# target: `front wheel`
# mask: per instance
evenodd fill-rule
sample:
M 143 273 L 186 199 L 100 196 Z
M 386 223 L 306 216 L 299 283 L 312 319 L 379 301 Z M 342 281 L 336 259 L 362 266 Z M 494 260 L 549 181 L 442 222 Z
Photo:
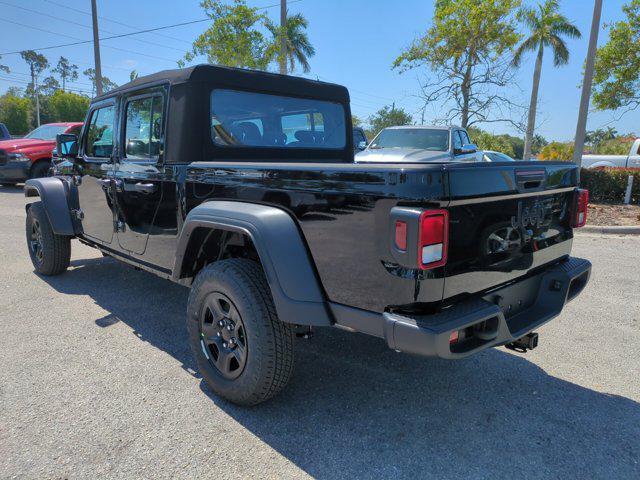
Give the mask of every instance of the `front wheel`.
M 32 263 L 36 271 L 41 274 L 50 276 L 62 273 L 68 268 L 70 261 L 71 245 L 69 236 L 55 234 L 52 229 L 47 216 L 42 202 L 36 202 L 31 204 L 27 212 L 26 225 L 26 237 L 28 249 Z
M 203 269 L 196 277 L 189 296 L 187 312 L 187 325 L 192 349 L 204 379 L 216 394 L 234 403 L 242 405 L 255 405 L 272 397 L 285 387 L 292 375 L 294 362 L 293 346 L 294 334 L 291 325 L 282 323 L 277 317 L 270 290 L 259 263 L 244 259 L 228 259 L 213 263 Z
M 51 165 L 48 161 L 40 161 L 33 166 L 30 173 L 30 178 L 39 178 L 48 177 Z

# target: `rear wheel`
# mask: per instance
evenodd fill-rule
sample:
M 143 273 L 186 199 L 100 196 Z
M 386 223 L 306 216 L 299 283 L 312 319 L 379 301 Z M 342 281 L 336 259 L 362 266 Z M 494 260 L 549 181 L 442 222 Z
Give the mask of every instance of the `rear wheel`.
M 232 402 L 242 405 L 254 405 L 269 399 L 283 389 L 292 375 L 294 362 L 293 355 L 294 332 L 291 326 L 280 321 L 277 317 L 270 290 L 260 266 L 255 262 L 244 259 L 229 259 L 216 262 L 206 267 L 198 274 L 192 287 L 188 302 L 187 323 L 192 349 L 204 379 L 216 394 Z
M 46 275 L 57 275 L 65 271 L 68 267 L 70 262 L 71 246 L 69 236 L 59 235 L 55 234 L 52 229 L 45 211 L 42 202 L 35 202 L 29 207 L 26 220 L 26 236 L 27 244 L 31 260 L 36 271 L 41 274 Z

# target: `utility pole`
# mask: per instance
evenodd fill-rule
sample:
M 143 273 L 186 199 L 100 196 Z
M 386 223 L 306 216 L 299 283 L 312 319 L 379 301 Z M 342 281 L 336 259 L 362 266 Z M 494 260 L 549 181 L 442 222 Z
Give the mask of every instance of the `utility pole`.
M 99 43 L 98 20 L 96 0 L 91 0 L 92 13 L 93 35 L 94 52 L 95 70 L 95 79 L 97 96 L 102 95 L 102 78 L 101 69 L 100 50 Z
M 590 36 L 587 55 L 581 96 L 579 113 L 575 137 L 573 160 L 580 168 L 582 164 L 582 155 L 584 144 L 587 118 L 590 100 L 595 58 L 602 7 L 602 0 L 595 0 Z
M 286 33 L 287 11 L 286 0 L 281 0 L 280 11 L 280 22 L 281 32 L 280 45 L 279 68 L 279 73 L 287 75 L 286 42 L 287 44 Z

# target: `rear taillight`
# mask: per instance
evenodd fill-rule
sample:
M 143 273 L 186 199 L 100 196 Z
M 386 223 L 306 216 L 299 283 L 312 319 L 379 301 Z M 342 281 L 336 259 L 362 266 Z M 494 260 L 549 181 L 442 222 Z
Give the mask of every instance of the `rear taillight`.
M 572 227 L 575 228 L 583 227 L 587 221 L 587 217 L 589 194 L 588 190 L 584 189 L 578 189 L 576 192 L 575 202 L 572 214 Z
M 432 269 L 446 264 L 448 245 L 448 210 L 427 210 L 420 215 L 419 228 L 418 257 L 418 263 L 421 269 Z

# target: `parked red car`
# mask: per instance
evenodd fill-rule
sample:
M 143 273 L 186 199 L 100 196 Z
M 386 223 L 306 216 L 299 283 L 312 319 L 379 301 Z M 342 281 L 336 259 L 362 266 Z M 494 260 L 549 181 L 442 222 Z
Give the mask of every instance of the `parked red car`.
M 31 132 L 23 138 L 0 141 L 0 185 L 12 185 L 30 178 L 37 178 L 47 176 L 51 163 L 51 155 L 56 143 L 56 135 L 62 133 L 70 133 L 78 135 L 83 123 L 75 122 L 68 122 L 64 123 L 53 123 L 42 125 Z

